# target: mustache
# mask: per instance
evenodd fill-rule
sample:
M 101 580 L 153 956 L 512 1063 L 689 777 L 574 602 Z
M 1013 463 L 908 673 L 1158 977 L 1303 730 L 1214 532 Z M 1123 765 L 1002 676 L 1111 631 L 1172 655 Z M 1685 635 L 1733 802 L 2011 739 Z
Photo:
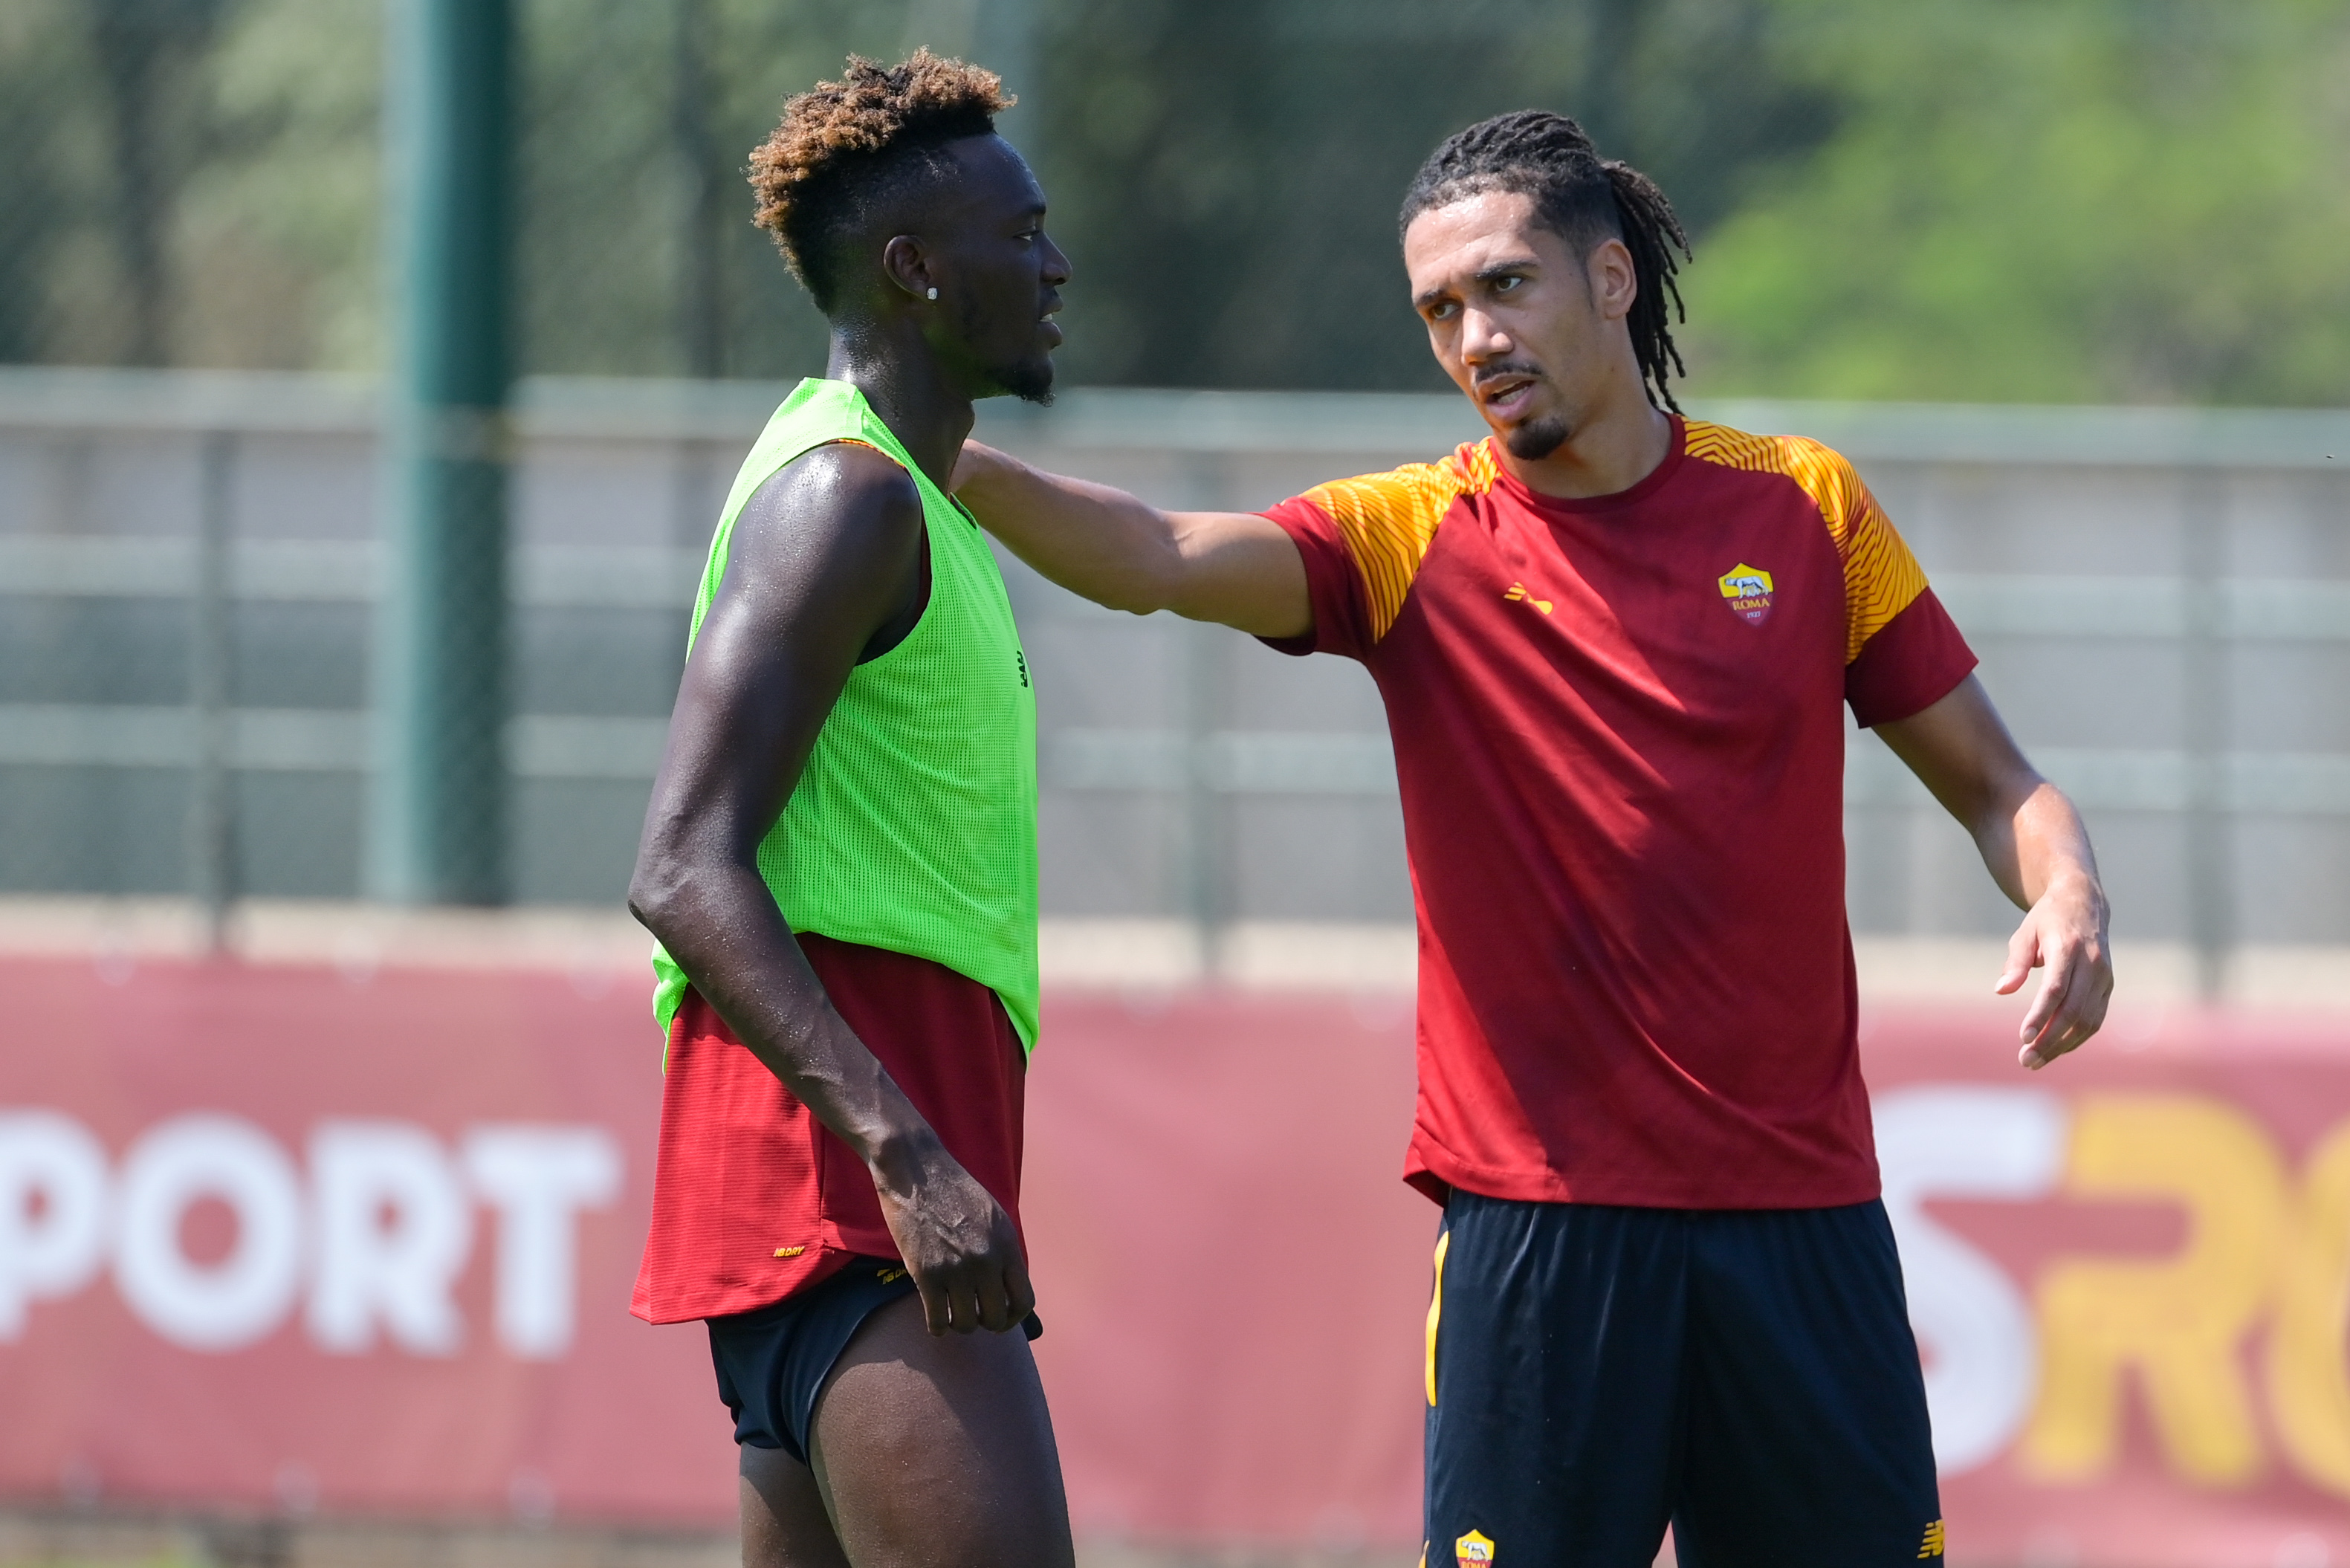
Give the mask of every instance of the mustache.
M 1523 377 L 1541 380 L 1544 374 L 1535 364 L 1515 361 L 1505 361 L 1502 363 L 1482 367 L 1472 377 L 1472 389 L 1482 389 L 1492 381 L 1510 377 Z

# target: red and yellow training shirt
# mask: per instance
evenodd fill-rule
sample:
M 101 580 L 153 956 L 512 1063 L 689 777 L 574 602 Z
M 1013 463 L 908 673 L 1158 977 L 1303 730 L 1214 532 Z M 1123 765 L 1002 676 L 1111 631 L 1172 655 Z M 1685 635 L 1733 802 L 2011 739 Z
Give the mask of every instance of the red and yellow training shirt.
M 1975 661 L 1906 545 L 1848 462 L 1819 443 L 1675 419 L 1669 456 L 1635 488 L 1573 501 L 1534 493 L 1505 472 L 1489 438 L 1436 462 L 1322 485 L 1267 513 L 1297 542 L 1307 569 L 1315 629 L 1278 648 L 1359 659 L 1380 687 L 1393 738 L 1419 932 L 1419 1100 L 1406 1176 L 1434 1197 L 1451 1185 L 1496 1198 L 1680 1208 L 1803 1208 L 1866 1201 L 1878 1191 L 1868 1111 L 1857 1064 L 1855 976 L 1844 899 L 1844 703 L 1866 726 L 1911 716 L 1953 690 Z

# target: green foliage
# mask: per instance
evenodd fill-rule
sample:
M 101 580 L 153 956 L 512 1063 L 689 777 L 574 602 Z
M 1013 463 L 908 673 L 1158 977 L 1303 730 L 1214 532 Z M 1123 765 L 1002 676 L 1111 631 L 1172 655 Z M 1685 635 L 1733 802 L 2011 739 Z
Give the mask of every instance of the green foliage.
M 0 7 L 0 360 L 344 367 L 375 358 L 375 129 L 380 27 L 374 0 L 15 0 Z
M 1843 128 L 1814 157 L 1775 171 L 1706 238 L 1690 278 L 1690 337 L 1703 391 L 1862 398 L 2343 404 L 2350 396 L 2350 7 L 2335 0 L 1982 0 L 1889 8 L 1863 0 L 1782 0 L 1768 63 L 1785 77 L 1835 86 L 1845 100 Z
M 1410 176 L 1445 134 L 1495 112 L 1533 105 L 1577 114 L 1602 143 L 1651 168 L 1700 229 L 1754 172 L 1811 151 L 1829 127 L 1825 99 L 1752 71 L 1748 60 L 1769 14 L 1763 0 L 1070 0 L 1047 12 L 1042 168 L 1055 205 L 1054 228 L 1076 263 L 1064 362 L 1071 380 L 1275 387 L 1443 387 L 1407 299 L 1394 218 Z
M 62 234 L 71 222 L 73 183 L 67 171 L 67 128 L 54 111 L 43 86 L 79 64 L 62 18 L 51 6 L 27 3 L 0 7 L 0 363 L 47 358 L 53 335 L 47 298 L 49 269 Z
M 2350 0 L 515 0 L 525 38 L 518 275 L 524 363 L 542 372 L 786 377 L 821 366 L 824 326 L 751 223 L 743 164 L 784 100 L 858 51 L 890 58 L 924 41 L 1003 64 L 1022 100 L 1003 129 L 1036 161 L 1077 275 L 1068 295 L 1065 381 L 1388 389 L 1441 385 L 1405 303 L 1392 215 L 1410 172 L 1442 135 L 1485 114 L 1536 104 L 1573 113 L 1670 192 L 1698 242 L 1684 333 L 1695 391 L 1871 398 L 2350 402 Z M 381 0 L 9 0 L 0 6 L 0 358 L 357 368 L 380 362 Z M 124 20 L 179 30 L 142 63 Z
M 378 140 L 383 29 L 375 0 L 242 0 L 209 70 L 209 133 L 213 153 L 190 174 L 177 202 L 179 244 L 188 296 L 178 313 L 177 358 L 195 364 L 357 369 L 380 362 L 380 160 Z

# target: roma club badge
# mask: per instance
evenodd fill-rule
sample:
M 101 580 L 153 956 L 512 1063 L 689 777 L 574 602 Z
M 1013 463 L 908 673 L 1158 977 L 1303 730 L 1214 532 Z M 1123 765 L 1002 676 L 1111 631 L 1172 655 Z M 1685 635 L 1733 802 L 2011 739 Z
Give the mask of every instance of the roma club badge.
M 1480 1565 L 1492 1564 L 1495 1560 L 1495 1543 L 1480 1532 L 1473 1530 L 1457 1539 L 1455 1545 L 1456 1560 L 1461 1568 L 1476 1568 Z
M 1732 610 L 1751 625 L 1760 625 L 1768 615 L 1773 604 L 1773 586 L 1771 573 L 1742 563 L 1718 579 L 1721 593 Z

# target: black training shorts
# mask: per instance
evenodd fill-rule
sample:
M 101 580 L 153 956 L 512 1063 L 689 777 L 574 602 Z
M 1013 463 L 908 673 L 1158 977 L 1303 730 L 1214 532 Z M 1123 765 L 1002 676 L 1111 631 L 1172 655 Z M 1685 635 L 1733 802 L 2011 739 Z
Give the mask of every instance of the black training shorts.
M 733 1413 L 736 1443 L 784 1450 L 803 1464 L 808 1463 L 808 1441 L 818 1397 L 833 1366 L 864 1322 L 879 1308 L 917 1289 L 901 1262 L 859 1256 L 833 1275 L 779 1302 L 746 1313 L 706 1319 L 720 1397 Z M 1020 1326 L 1031 1341 L 1042 1335 L 1042 1325 L 1033 1312 Z
M 1682 1210 L 1501 1200 L 1455 1190 L 1447 1205 L 1429 1323 L 1426 1510 L 1427 1568 L 1495 1563 L 1513 1568 L 1650 1568 L 1669 1519 L 1680 1568 L 1892 1568 L 1941 1558 L 1942 1531 L 1922 1377 L 1893 1238 L 1881 1203 L 1794 1210 Z

